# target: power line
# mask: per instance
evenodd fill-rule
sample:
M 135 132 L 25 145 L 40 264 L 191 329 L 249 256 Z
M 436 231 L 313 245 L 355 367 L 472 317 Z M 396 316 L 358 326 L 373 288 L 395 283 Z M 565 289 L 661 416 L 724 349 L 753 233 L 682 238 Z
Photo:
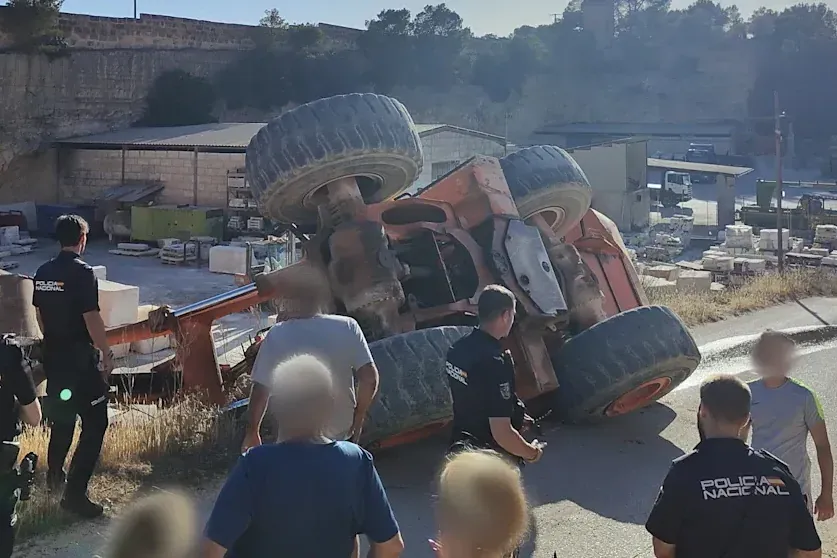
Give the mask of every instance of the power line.
M 559 16 L 562 14 L 558 13 L 552 13 L 548 15 L 554 16 L 553 17 L 553 23 L 558 23 L 559 21 Z

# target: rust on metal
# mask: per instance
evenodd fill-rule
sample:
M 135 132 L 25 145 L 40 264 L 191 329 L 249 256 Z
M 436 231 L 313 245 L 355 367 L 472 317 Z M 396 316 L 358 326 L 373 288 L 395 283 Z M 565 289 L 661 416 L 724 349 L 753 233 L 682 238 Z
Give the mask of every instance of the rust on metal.
M 645 406 L 657 399 L 660 394 L 666 391 L 671 384 L 672 380 L 670 377 L 660 377 L 644 383 L 621 396 L 608 406 L 604 414 L 609 417 L 617 416 L 629 413 Z

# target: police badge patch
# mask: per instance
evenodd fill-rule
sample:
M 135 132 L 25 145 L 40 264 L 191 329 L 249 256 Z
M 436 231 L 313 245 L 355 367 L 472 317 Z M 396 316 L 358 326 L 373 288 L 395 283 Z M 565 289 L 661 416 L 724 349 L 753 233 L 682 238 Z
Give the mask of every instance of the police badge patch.
M 510 382 L 506 382 L 499 385 L 500 389 L 500 393 L 503 398 L 507 400 L 511 398 Z

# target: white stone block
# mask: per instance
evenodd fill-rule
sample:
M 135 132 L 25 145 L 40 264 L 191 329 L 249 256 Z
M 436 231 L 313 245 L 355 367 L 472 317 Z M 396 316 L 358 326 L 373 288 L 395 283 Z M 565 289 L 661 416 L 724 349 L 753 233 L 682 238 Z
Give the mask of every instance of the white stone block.
M 745 225 L 727 225 L 725 228 L 725 242 L 728 248 L 748 248 L 752 249 L 753 245 L 753 240 L 752 227 Z
M 20 232 L 18 226 L 9 226 L 5 227 L 0 227 L 0 244 L 7 245 L 15 243 L 20 240 Z
M 679 268 L 675 266 L 658 265 L 647 267 L 644 271 L 644 275 L 671 281 L 676 281 L 679 273 Z
M 710 256 L 702 258 L 702 266 L 706 269 L 716 271 L 732 271 L 734 268 L 734 258 L 729 256 Z
M 671 281 L 657 277 L 646 275 L 642 277 L 641 282 L 646 291 L 653 290 L 657 292 L 674 292 L 677 287 L 677 281 Z
M 821 261 L 821 265 L 831 267 L 837 267 L 837 257 L 831 256 L 826 256 L 828 257 L 824 257 Z
M 123 358 L 127 357 L 130 352 L 131 343 L 121 343 L 110 346 L 111 351 L 115 359 Z
M 150 354 L 170 348 L 172 344 L 170 336 L 163 336 L 131 343 L 131 350 L 140 354 Z M 138 308 L 137 322 L 141 322 L 147 319 L 150 313 L 159 307 L 152 305 L 143 305 Z
M 683 269 L 680 273 L 677 279 L 676 284 L 677 288 L 681 290 L 698 291 L 707 291 L 710 289 L 712 281 L 712 274 L 708 271 L 687 270 Z
M 99 280 L 106 280 L 107 274 L 106 266 L 99 265 L 97 266 L 92 266 L 95 277 Z
M 139 288 L 135 286 L 122 284 L 107 280 L 99 280 L 98 284 L 99 292 L 99 304 L 102 317 L 106 327 L 112 328 L 137 322 L 139 303 Z
M 235 274 L 246 274 L 248 270 L 247 253 L 247 248 L 238 246 L 213 246 L 209 252 L 209 270 L 216 273 Z

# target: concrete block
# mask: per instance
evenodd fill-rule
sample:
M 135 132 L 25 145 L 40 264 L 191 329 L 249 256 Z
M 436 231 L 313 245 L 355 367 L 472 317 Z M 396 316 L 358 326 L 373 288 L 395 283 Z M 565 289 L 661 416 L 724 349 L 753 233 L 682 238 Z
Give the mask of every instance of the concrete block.
M 114 358 L 118 359 L 127 357 L 130 353 L 131 343 L 123 343 L 117 344 L 111 346 L 110 348 L 113 354 Z
M 92 266 L 93 268 L 94 276 L 99 280 L 106 280 L 107 273 L 106 266 L 99 265 L 97 266 Z
M 209 270 L 216 273 L 235 274 L 246 274 L 248 269 L 247 254 L 247 248 L 239 246 L 213 246 L 209 251 Z
M 13 244 L 20 240 L 20 231 L 18 226 L 8 226 L 4 227 L 0 227 L 0 245 L 8 245 Z
M 132 324 L 137 322 L 139 303 L 139 288 L 135 286 L 122 284 L 106 280 L 100 280 L 98 284 L 99 292 L 99 305 L 105 326 L 111 328 L 127 324 Z
M 645 275 L 670 281 L 676 281 L 680 270 L 675 266 L 658 265 L 645 268 Z
M 837 257 L 831 256 L 826 256 L 828 257 L 824 257 L 821 261 L 821 265 L 824 266 L 833 267 L 837 267 Z
M 712 273 L 708 271 L 684 270 L 680 272 L 676 282 L 677 288 L 681 290 L 700 291 L 705 291 L 710 290 L 712 279 Z
M 677 288 L 677 281 L 671 281 L 657 277 L 645 275 L 641 279 L 641 284 L 647 292 L 652 290 L 658 293 L 663 292 L 674 292 Z
M 172 345 L 170 336 L 163 336 L 137 342 L 131 343 L 131 350 L 140 354 L 150 354 L 170 348 Z M 137 321 L 140 322 L 148 319 L 150 312 L 158 308 L 156 305 L 143 305 L 138 308 L 138 314 Z
M 721 292 L 725 290 L 726 286 L 720 283 L 714 282 L 713 282 L 710 287 L 710 291 L 715 292 Z
M 725 244 L 730 248 L 747 248 L 752 249 L 753 245 L 753 235 L 751 226 L 743 225 L 727 225 L 725 228 Z
M 732 271 L 734 268 L 734 258 L 729 256 L 707 256 L 702 259 L 702 265 L 705 269 L 715 271 Z

